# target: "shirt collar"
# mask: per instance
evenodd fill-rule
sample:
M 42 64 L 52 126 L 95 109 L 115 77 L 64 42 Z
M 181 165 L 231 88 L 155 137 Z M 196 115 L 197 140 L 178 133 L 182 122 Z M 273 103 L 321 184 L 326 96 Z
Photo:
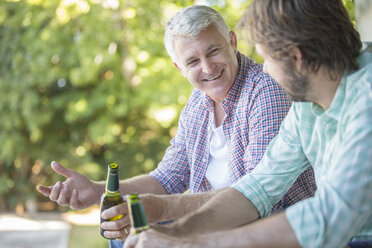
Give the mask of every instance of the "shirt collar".
M 336 92 L 335 96 L 332 101 L 330 108 L 325 111 L 321 108 L 318 104 L 312 103 L 312 109 L 313 113 L 317 116 L 323 115 L 324 114 L 329 116 L 334 119 L 339 120 L 341 113 L 341 108 L 344 101 L 346 88 L 347 77 L 354 72 L 352 71 L 348 71 L 350 72 L 345 72 L 343 76 L 339 86 Z M 367 64 L 372 60 L 372 43 L 364 43 L 359 57 L 358 58 L 358 63 L 360 67 L 361 68 Z
M 346 83 L 346 79 L 347 75 L 346 72 L 343 76 L 337 89 L 334 97 L 332 100 L 330 107 L 326 110 L 324 112 L 324 109 L 317 104 L 316 103 L 312 103 L 312 109 L 313 113 L 317 116 L 326 115 L 333 119 L 338 120 L 340 119 L 341 114 L 341 110 L 345 97 Z
M 352 74 L 354 72 L 352 71 L 347 71 L 349 72 L 345 72 L 343 76 L 339 86 L 336 92 L 335 96 L 332 101 L 330 108 L 325 111 L 318 105 L 313 103 L 312 105 L 313 107 L 313 113 L 318 116 L 324 113 L 334 119 L 339 120 L 339 119 L 341 115 L 341 109 L 344 101 L 346 89 L 346 84 L 348 76 Z M 364 43 L 359 57 L 358 58 L 358 63 L 360 67 L 361 68 L 367 64 L 372 60 L 372 43 Z

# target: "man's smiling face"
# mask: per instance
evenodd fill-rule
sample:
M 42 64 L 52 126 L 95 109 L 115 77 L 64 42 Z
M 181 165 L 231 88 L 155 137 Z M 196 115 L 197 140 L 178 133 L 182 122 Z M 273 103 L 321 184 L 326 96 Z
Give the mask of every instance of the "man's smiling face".
M 175 50 L 177 57 L 177 66 L 181 72 L 190 82 L 194 87 L 204 92 L 217 102 L 221 102 L 227 95 L 235 80 L 238 70 L 238 62 L 236 54 L 237 49 L 236 44 L 236 36 L 232 31 L 230 34 L 230 41 L 227 42 L 215 27 L 212 25 L 206 29 L 201 31 L 195 39 L 188 37 L 179 37 L 175 38 L 174 43 Z

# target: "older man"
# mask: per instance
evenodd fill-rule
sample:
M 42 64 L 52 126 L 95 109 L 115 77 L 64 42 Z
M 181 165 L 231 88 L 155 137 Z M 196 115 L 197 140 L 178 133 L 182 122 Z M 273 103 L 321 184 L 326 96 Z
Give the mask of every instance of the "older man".
M 235 33 L 230 30 L 220 15 L 214 9 L 204 6 L 191 6 L 180 11 L 168 22 L 165 35 L 165 46 L 176 67 L 189 81 L 195 88 L 181 114 L 177 133 L 157 169 L 149 174 L 122 181 L 120 187 L 123 194 L 134 192 L 161 194 L 172 194 L 181 193 L 189 189 L 191 193 L 211 191 L 229 186 L 254 169 L 264 153 L 267 145 L 276 134 L 290 106 L 290 102 L 281 87 L 262 71 L 262 66 L 237 51 L 237 41 Z M 99 203 L 99 198 L 105 187 L 53 162 L 52 166 L 55 170 L 68 178 L 64 184 L 58 183 L 53 188 L 39 187 L 40 191 L 58 203 L 78 209 Z M 147 215 L 152 222 L 162 219 L 174 219 L 203 204 L 213 194 L 200 194 L 193 196 L 185 196 L 179 195 L 175 198 L 163 198 L 170 200 L 156 209 L 160 201 L 153 196 L 142 197 Z M 274 211 L 279 211 L 302 199 L 311 196 L 315 188 L 312 172 L 310 168 L 297 181 L 285 197 L 274 206 Z M 102 223 L 106 237 L 126 237 L 124 228 L 130 223 L 127 217 L 120 220 Z M 121 213 L 127 213 L 125 204 L 108 210 L 101 215 L 106 219 Z
M 137 247 L 324 247 L 372 247 L 372 65 L 372 44 L 361 49 L 359 34 L 355 29 L 341 0 L 288 0 L 284 1 L 270 0 L 256 0 L 249 8 L 242 23 L 247 26 L 258 53 L 265 59 L 264 70 L 275 78 L 295 102 L 284 120 L 278 135 L 269 145 L 265 154 L 255 170 L 244 177 L 232 187 L 221 192 L 195 212 L 181 219 L 168 227 L 154 227 L 160 231 L 173 234 L 173 238 L 152 230 L 142 233 Z M 307 168 L 309 163 L 314 169 L 318 189 L 314 196 L 287 208 L 285 212 L 266 218 L 271 213 L 271 206 L 281 198 L 298 175 Z M 134 246 L 139 236 L 132 236 L 128 239 L 127 247 Z

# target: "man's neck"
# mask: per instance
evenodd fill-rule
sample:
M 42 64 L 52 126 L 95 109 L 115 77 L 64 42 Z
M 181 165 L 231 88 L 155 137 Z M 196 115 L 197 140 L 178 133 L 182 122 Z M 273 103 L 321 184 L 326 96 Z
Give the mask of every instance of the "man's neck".
M 340 73 L 335 79 L 331 79 L 328 73 L 326 73 L 324 68 L 320 68 L 318 72 L 313 76 L 315 77 L 310 78 L 311 82 L 311 92 L 309 96 L 309 100 L 319 105 L 325 110 L 326 110 L 330 107 L 332 102 L 334 98 L 343 75 L 343 73 Z

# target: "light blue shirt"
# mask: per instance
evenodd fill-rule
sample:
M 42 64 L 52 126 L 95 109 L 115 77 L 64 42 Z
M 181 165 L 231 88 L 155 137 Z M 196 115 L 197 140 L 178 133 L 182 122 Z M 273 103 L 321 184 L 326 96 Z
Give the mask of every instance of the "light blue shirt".
M 285 193 L 296 179 L 310 164 L 314 168 L 317 190 L 314 196 L 300 202 L 286 209 L 286 216 L 300 244 L 304 247 L 344 247 L 352 237 L 359 239 L 372 239 L 372 59 L 371 46 L 368 46 L 359 58 L 360 70 L 344 75 L 329 109 L 325 111 L 317 104 L 305 102 L 293 104 L 281 127 L 278 135 L 273 139 L 260 163 L 252 173 L 245 176 L 237 183 L 233 187 L 244 194 L 256 207 L 261 217 L 270 215 L 271 208 Z

